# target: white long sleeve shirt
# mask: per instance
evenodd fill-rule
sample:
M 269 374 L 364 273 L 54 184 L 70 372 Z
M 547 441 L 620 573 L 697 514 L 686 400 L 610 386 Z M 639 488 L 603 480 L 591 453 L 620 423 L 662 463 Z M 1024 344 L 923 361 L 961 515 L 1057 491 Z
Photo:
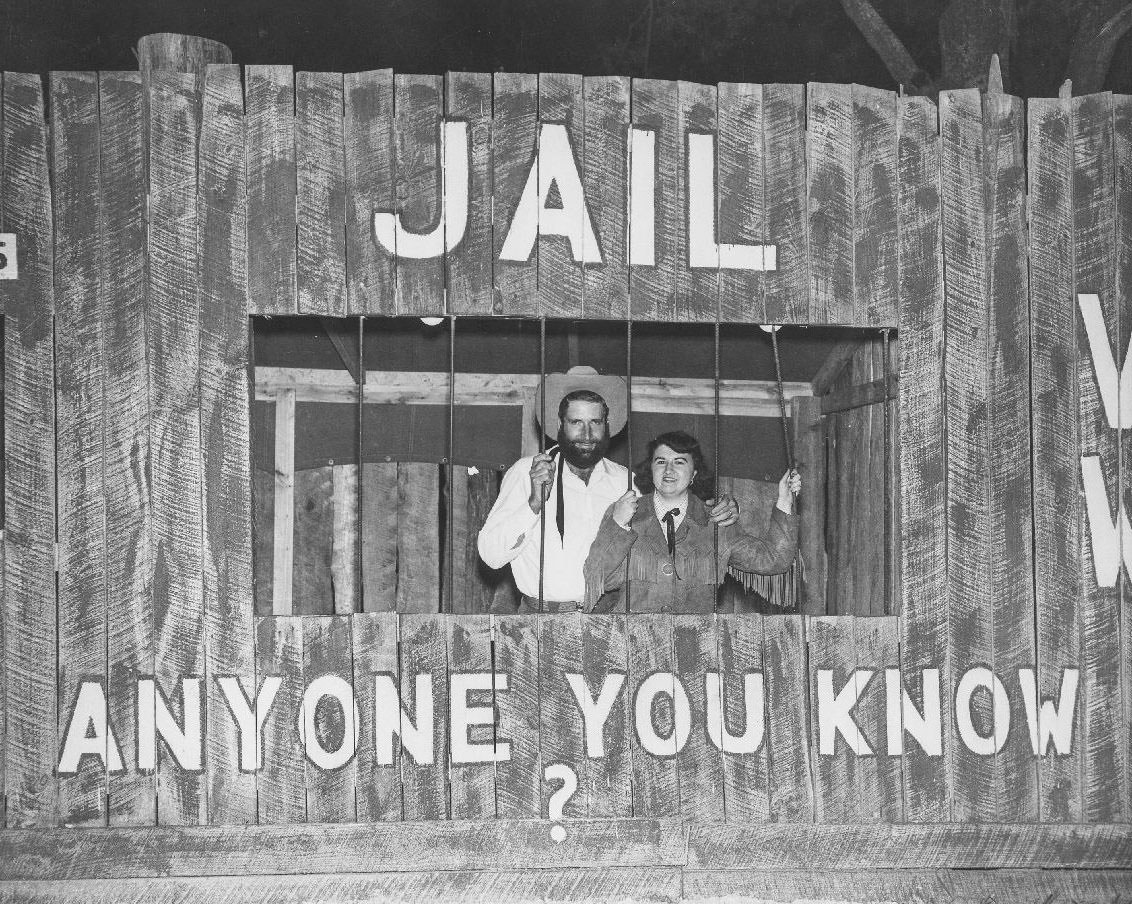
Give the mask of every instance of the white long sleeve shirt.
M 580 601 L 585 595 L 584 564 L 606 510 L 627 491 L 627 468 L 603 458 L 594 468 L 587 485 L 567 465 L 563 467 L 564 539 L 560 539 L 556 525 L 557 493 L 554 487 L 544 505 L 546 516 L 546 550 L 544 566 L 544 599 L 557 602 Z M 500 493 L 478 537 L 479 555 L 489 567 L 499 568 L 510 562 L 515 581 L 520 591 L 530 597 L 537 597 L 539 590 L 539 562 L 540 518 L 529 506 L 531 457 L 524 457 L 511 466 L 503 478 Z

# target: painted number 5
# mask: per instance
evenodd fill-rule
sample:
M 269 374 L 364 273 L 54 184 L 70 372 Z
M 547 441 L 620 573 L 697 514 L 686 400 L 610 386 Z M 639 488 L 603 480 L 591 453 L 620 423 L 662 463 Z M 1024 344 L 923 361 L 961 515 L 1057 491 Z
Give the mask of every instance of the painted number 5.
M 16 279 L 18 275 L 17 246 L 15 234 L 5 233 L 0 233 L 0 279 Z

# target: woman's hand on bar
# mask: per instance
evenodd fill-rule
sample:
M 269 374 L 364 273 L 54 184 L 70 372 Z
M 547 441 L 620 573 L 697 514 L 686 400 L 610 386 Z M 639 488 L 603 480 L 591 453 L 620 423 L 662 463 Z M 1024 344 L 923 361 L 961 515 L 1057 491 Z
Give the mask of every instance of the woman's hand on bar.
M 726 527 L 736 523 L 739 519 L 740 508 L 737 501 L 732 495 L 724 494 L 716 499 L 707 501 L 710 521 L 722 527 Z
M 778 498 L 777 507 L 789 515 L 793 512 L 794 498 L 801 492 L 802 479 L 798 470 L 790 469 L 781 478 L 778 485 Z

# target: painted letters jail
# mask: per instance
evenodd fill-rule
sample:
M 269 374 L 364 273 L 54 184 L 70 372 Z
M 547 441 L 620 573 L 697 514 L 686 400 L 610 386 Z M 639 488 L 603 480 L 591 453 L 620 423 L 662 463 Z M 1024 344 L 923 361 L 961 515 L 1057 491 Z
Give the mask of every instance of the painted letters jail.
M 224 48 L 195 39 L 151 35 L 139 46 L 140 72 L 3 74 L 0 216 L 4 431 L 0 899 L 86 899 L 82 878 L 108 900 L 177 900 L 222 887 L 231 900 L 369 899 L 400 892 L 374 876 L 448 871 L 474 893 L 511 869 L 514 897 L 546 895 L 547 866 L 604 884 L 589 896 L 687 898 L 756 891 L 766 899 L 905 900 L 917 887 L 935 901 L 990 888 L 1003 900 L 1115 894 L 1132 886 L 1132 543 L 1123 478 L 1130 470 L 1132 290 L 1132 98 L 1107 94 L 1028 100 L 964 89 L 930 100 L 855 85 L 707 84 L 553 74 L 304 73 L 285 65 L 233 65 Z M 691 432 L 746 529 L 766 531 L 784 470 L 800 468 L 798 554 L 774 576 L 726 568 L 713 612 L 530 612 L 509 569 L 487 567 L 476 542 L 510 465 L 555 442 L 537 399 L 544 378 L 582 364 L 625 380 L 628 416 L 607 457 L 629 467 L 664 430 Z M 870 879 L 838 879 L 837 869 L 871 869 Z

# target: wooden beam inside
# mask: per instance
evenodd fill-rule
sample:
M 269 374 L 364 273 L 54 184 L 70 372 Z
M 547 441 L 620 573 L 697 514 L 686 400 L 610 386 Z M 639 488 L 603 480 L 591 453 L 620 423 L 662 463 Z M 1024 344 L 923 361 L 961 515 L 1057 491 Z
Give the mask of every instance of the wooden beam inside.
M 275 399 L 275 459 L 273 579 L 272 613 L 276 615 L 292 615 L 292 579 L 294 548 L 294 502 L 295 484 L 294 460 L 296 392 L 288 389 L 280 392 Z
M 835 345 L 811 381 L 812 395 L 817 396 L 823 396 L 829 393 L 833 385 L 851 361 L 854 355 L 869 339 L 861 337 L 842 341 Z
M 357 386 L 364 384 L 365 378 L 362 366 L 359 345 L 357 319 L 347 319 L 320 317 L 319 321 L 329 338 L 343 364 Z
M 885 380 L 876 380 L 869 383 L 861 384 L 845 388 L 821 397 L 821 410 L 823 415 L 856 408 L 881 402 L 885 399 Z M 890 400 L 897 398 L 898 379 L 896 375 L 889 375 L 887 393 Z

